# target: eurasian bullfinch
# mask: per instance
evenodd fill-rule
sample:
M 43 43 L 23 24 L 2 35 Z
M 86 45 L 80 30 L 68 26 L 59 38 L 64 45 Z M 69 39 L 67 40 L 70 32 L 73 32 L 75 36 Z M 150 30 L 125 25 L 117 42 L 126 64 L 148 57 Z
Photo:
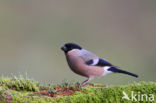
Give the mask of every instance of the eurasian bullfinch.
M 83 82 L 82 81 L 82 86 L 86 85 L 88 82 L 97 77 L 105 76 L 105 75 L 113 73 L 121 73 L 129 75 L 136 77 L 138 77 L 138 75 L 122 70 L 118 69 L 118 67 L 113 65 L 107 61 L 101 58 L 100 58 L 91 52 L 88 51 L 84 49 L 80 46 L 74 43 L 67 43 L 60 48 L 64 51 L 68 64 L 72 71 L 80 75 L 87 77 L 88 79 Z

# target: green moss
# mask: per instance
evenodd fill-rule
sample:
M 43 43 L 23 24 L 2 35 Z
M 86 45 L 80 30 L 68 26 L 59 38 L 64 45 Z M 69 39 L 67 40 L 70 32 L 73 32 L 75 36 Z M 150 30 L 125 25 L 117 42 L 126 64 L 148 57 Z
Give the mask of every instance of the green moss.
M 131 84 L 123 86 L 118 86 L 102 88 L 85 87 L 81 88 L 86 92 L 79 91 L 76 91 L 74 95 L 67 96 L 54 98 L 47 96 L 40 96 L 30 95 L 34 93 L 33 91 L 38 91 L 40 87 L 42 89 L 51 87 L 51 89 L 55 88 L 56 86 L 57 85 L 52 86 L 54 85 L 44 86 L 45 85 L 40 86 L 39 83 L 31 80 L 27 80 L 18 78 L 19 79 L 11 78 L 0 78 L 0 103 L 4 103 L 4 101 L 9 101 L 8 97 L 11 97 L 11 103 L 151 103 L 150 101 L 146 101 L 145 99 L 142 101 L 134 101 L 130 100 L 122 99 L 123 95 L 123 91 L 130 97 L 133 90 L 137 96 L 143 94 L 147 94 L 149 97 L 149 94 L 152 94 L 156 96 L 156 83 L 152 82 L 143 82 Z M 68 87 L 69 86 L 74 88 L 73 84 L 69 84 L 65 83 L 63 84 L 60 85 Z M 155 103 L 156 103 L 156 100 L 152 102 Z M 156 98 L 156 97 L 154 98 L 155 100 Z
M 19 91 L 39 91 L 38 87 L 36 86 L 40 84 L 32 80 L 28 80 L 23 78 L 18 78 L 14 77 L 16 78 L 0 78 L 0 86 L 2 86 L 7 89 L 13 89 Z

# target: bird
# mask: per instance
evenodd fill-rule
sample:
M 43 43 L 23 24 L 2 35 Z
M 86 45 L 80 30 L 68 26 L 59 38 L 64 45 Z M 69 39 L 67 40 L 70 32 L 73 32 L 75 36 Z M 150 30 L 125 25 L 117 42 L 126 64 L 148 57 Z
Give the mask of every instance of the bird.
M 120 68 L 112 64 L 108 61 L 99 57 L 95 54 L 83 48 L 77 44 L 76 43 L 68 42 L 70 43 L 65 43 L 61 48 L 64 52 L 67 62 L 71 70 L 77 74 L 81 75 L 82 76 L 87 77 L 87 80 L 84 81 L 80 84 L 83 86 L 85 86 L 89 82 L 94 79 L 100 77 L 104 76 L 108 74 L 115 73 L 120 73 L 129 75 L 137 78 L 138 76 L 137 74 L 131 73 L 127 71 L 119 69 Z

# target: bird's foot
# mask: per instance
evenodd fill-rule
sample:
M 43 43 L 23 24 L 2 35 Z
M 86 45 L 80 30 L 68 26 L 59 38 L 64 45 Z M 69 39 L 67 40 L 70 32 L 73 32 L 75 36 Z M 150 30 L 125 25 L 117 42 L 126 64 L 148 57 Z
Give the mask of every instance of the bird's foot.
M 94 78 L 88 78 L 88 79 L 83 82 L 82 82 L 81 86 L 84 86 L 88 84 L 88 82 L 92 80 Z

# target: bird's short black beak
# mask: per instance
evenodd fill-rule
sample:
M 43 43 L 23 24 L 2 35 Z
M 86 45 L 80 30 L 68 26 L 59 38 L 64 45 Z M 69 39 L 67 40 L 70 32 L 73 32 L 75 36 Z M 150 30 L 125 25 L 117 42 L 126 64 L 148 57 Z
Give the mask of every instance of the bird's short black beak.
M 67 51 L 67 50 L 66 46 L 62 46 L 61 48 L 63 51 Z

